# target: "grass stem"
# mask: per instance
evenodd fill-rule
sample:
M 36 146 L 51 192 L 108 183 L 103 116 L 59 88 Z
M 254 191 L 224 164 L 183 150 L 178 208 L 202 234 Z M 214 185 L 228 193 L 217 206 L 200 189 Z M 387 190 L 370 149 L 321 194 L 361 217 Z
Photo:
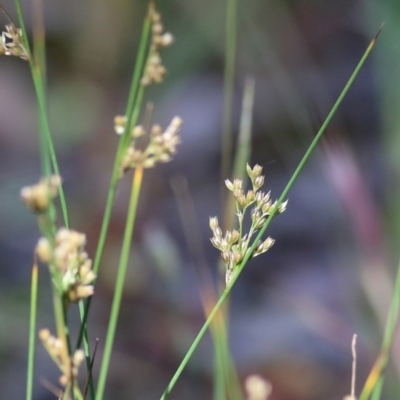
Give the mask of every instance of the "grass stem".
M 228 296 L 238 278 L 254 251 L 259 241 L 270 224 L 280 205 L 286 198 L 288 193 L 297 179 L 304 166 L 310 157 L 316 146 L 344 98 L 352 85 L 354 81 L 369 55 L 375 44 L 380 31 L 371 42 L 354 70 L 345 86 L 318 132 L 286 186 L 276 204 L 269 217 L 255 239 L 252 245 L 247 252 L 236 272 L 211 312 L 178 368 L 163 394 L 160 400 L 166 400 L 171 391 L 194 352 L 208 328 L 211 322 Z
M 388 361 L 390 352 L 393 342 L 394 334 L 397 326 L 400 309 L 400 262 L 399 262 L 395 284 L 394 291 L 392 298 L 381 348 L 380 352 L 374 365 L 368 377 L 360 395 L 359 400 L 368 400 L 373 392 L 373 400 L 379 400 L 384 378 L 384 374 Z
M 34 361 L 36 330 L 37 306 L 37 300 L 38 278 L 38 265 L 35 257 L 34 262 L 32 269 L 31 287 L 30 310 L 29 340 L 28 362 L 27 377 L 27 383 L 26 400 L 32 400 L 33 390 L 33 381 Z
M 221 182 L 229 176 L 230 176 L 231 170 L 232 144 L 232 113 L 234 93 L 234 80 L 235 68 L 236 46 L 236 26 L 237 0 L 227 0 L 225 31 L 225 54 L 224 77 L 224 89 L 223 112 L 222 135 L 222 154 L 221 177 Z M 226 196 L 221 196 L 221 200 L 224 204 L 223 200 Z
M 143 167 L 137 167 L 134 172 L 131 195 L 124 235 L 118 271 L 112 306 L 110 319 L 107 332 L 104 351 L 97 390 L 96 400 L 102 400 L 104 394 L 106 379 L 108 371 L 111 355 L 115 334 L 124 285 L 130 250 L 135 219 L 143 174 Z

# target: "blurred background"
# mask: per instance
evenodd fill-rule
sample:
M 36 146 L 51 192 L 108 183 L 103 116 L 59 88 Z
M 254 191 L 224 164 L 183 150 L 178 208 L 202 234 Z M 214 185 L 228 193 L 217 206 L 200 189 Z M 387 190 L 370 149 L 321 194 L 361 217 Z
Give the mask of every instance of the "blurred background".
M 381 23 L 386 23 L 375 49 L 354 84 L 318 148 L 290 192 L 288 210 L 273 221 L 268 233 L 277 240 L 271 251 L 249 263 L 231 295 L 229 328 L 230 345 L 241 381 L 254 372 L 273 383 L 272 400 L 341 399 L 350 392 L 352 334 L 358 333 L 357 394 L 361 388 L 379 350 L 399 255 L 399 174 L 400 80 L 397 73 L 400 62 L 400 5 L 393 1 L 351 0 L 330 2 L 319 0 L 246 1 L 238 1 L 233 134 L 237 137 L 244 82 L 249 75 L 255 79 L 251 164 L 264 166 L 265 188 L 277 199 Z M 187 221 L 193 221 L 193 232 L 201 232 L 197 247 L 206 261 L 206 269 L 217 283 L 219 253 L 210 243 L 209 217 L 225 214 L 221 199 L 221 146 L 226 2 L 172 0 L 157 3 L 165 28 L 175 36 L 175 44 L 163 52 L 163 61 L 169 72 L 163 84 L 149 88 L 145 100 L 155 102 L 154 121 L 165 127 L 176 114 L 183 118 L 182 141 L 174 161 L 145 172 L 127 279 L 106 394 L 109 398 L 146 400 L 159 398 L 204 321 L 199 282 L 199 269 L 188 246 Z M 48 93 L 50 121 L 73 228 L 87 234 L 89 255 L 94 256 L 118 139 L 113 130 L 113 117 L 124 112 L 147 2 L 122 0 L 104 1 L 44 1 L 47 41 Z M 18 58 L 0 58 L 0 385 L 3 399 L 20 399 L 25 395 L 31 265 L 34 247 L 39 236 L 36 218 L 29 214 L 18 198 L 20 187 L 37 182 L 40 176 L 37 107 L 28 65 Z M 95 374 L 100 363 L 116 275 L 131 180 L 130 173 L 120 182 L 89 323 L 90 342 L 100 339 Z M 212 399 L 213 347 L 209 335 L 202 342 L 171 395 L 170 399 Z M 34 399 L 55 399 L 43 381 L 56 383 L 59 373 L 40 343 L 37 348 Z M 48 273 L 43 267 L 40 271 L 38 328 L 48 327 L 54 331 Z M 382 399 L 399 397 L 400 341 L 396 340 Z M 172 188 L 186 180 L 196 212 L 186 215 Z M 31 25 L 31 2 L 23 2 L 29 32 Z M 1 2 L 13 18 L 17 19 L 12 0 Z M 72 312 L 71 320 L 77 326 L 78 316 Z M 3 26 L 9 22 L 0 16 Z

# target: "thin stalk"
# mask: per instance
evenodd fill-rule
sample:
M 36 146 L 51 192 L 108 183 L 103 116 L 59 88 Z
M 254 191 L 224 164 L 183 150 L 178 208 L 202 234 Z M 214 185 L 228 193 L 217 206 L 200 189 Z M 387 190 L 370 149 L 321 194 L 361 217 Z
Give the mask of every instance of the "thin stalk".
M 35 46 L 35 59 L 33 58 L 32 53 L 28 39 L 20 2 L 19 0 L 14 0 L 18 17 L 19 23 L 23 33 L 23 40 L 26 51 L 29 58 L 29 63 L 39 108 L 40 144 L 43 174 L 48 177 L 51 173 L 52 167 L 56 175 L 60 175 L 57 159 L 49 127 L 48 120 L 45 94 L 43 65 L 41 69 L 41 64 L 44 63 L 44 43 L 40 42 L 45 39 L 43 30 L 43 36 L 39 34 L 34 36 L 34 39 L 39 41 Z M 61 207 L 65 226 L 69 229 L 69 220 L 65 196 L 63 186 L 60 184 L 59 193 Z
M 318 132 L 289 181 L 282 193 L 270 215 L 243 259 L 240 265 L 237 269 L 228 285 L 211 312 L 207 319 L 181 363 L 160 399 L 165 400 L 167 398 L 182 372 L 208 328 L 211 322 L 228 296 L 234 285 L 248 261 L 251 257 L 259 241 L 270 224 L 280 205 L 284 200 L 295 182 L 304 166 L 310 157 L 325 130 L 332 119 L 365 62 L 375 44 L 382 27 L 371 42 L 359 62 L 341 93 L 332 108 Z
M 255 83 L 253 78 L 247 77 L 244 86 L 244 91 L 242 99 L 242 103 L 239 134 L 236 147 L 232 178 L 244 181 L 247 179 L 246 169 L 246 165 L 249 161 L 251 156 L 251 147 L 252 119 L 254 101 Z M 234 210 L 237 205 L 233 197 L 229 197 L 224 204 L 225 213 L 224 220 L 224 230 L 231 230 L 234 228 L 235 214 Z
M 383 385 L 384 375 L 383 375 L 387 366 L 391 348 L 393 343 L 394 334 L 397 326 L 400 307 L 400 262 L 399 262 L 395 284 L 394 291 L 392 298 L 382 344 L 380 352 L 376 361 L 367 379 L 360 396 L 358 400 L 368 400 L 373 392 L 374 393 L 373 398 L 376 400 L 380 399 L 381 390 Z
M 151 21 L 148 15 L 143 26 L 139 48 L 126 109 L 126 115 L 128 119 L 124 133 L 120 139 L 114 164 L 109 190 L 107 196 L 106 204 L 101 228 L 93 265 L 93 270 L 96 275 L 98 274 L 103 253 L 109 225 L 111 217 L 112 208 L 119 179 L 120 169 L 122 158 L 130 137 L 131 128 L 136 125 L 141 107 L 144 91 L 144 87 L 140 84 L 140 80 L 145 63 L 148 42 L 151 24 Z M 84 332 L 87 336 L 86 327 L 86 323 L 91 304 L 92 299 L 91 297 L 86 301 L 84 313 L 80 310 L 81 320 L 81 326 L 77 341 L 76 348 L 80 347 L 82 343 Z
M 218 341 L 222 359 L 223 364 L 224 371 L 223 369 L 224 384 L 226 391 L 228 399 L 233 400 L 243 400 L 243 396 L 239 379 L 234 362 L 233 361 L 229 346 L 228 334 L 227 325 L 227 311 L 221 316 L 220 328 L 218 332 Z
M 37 300 L 38 278 L 38 266 L 37 261 L 35 258 L 32 270 L 31 287 L 30 310 L 29 340 L 28 364 L 27 373 L 27 383 L 26 400 L 31 400 L 33 393 L 33 382 L 34 360 L 35 347 L 36 329 L 37 307 Z
M 222 154 L 221 177 L 221 182 L 230 175 L 231 169 L 232 135 L 232 114 L 234 91 L 235 55 L 236 57 L 236 26 L 237 0 L 227 0 L 225 31 L 225 54 L 224 77 L 224 89 L 223 112 L 222 137 Z M 225 196 L 221 196 L 222 203 Z
M 238 399 L 242 398 L 240 384 L 230 352 L 228 344 L 228 331 L 227 326 L 229 305 L 227 303 L 221 310 L 220 318 L 217 318 L 218 323 L 211 327 L 211 332 L 214 345 L 216 352 L 216 360 L 218 363 L 215 367 L 215 393 L 214 398 L 219 400 L 225 398 L 225 390 L 229 399 Z M 240 123 L 239 135 L 236 147 L 235 157 L 233 167 L 233 176 L 239 179 L 244 178 L 247 163 L 249 162 L 251 150 L 251 137 L 252 117 L 254 98 L 254 79 L 248 77 L 245 82 Z M 225 200 L 225 215 L 224 222 L 225 230 L 231 230 L 234 228 L 235 202 L 232 196 Z M 225 273 L 225 267 L 221 261 L 219 270 L 221 271 L 220 278 L 220 292 L 224 291 Z M 240 230 L 242 234 L 242 224 Z
M 221 352 L 221 348 L 217 344 L 216 333 L 212 333 L 213 340 L 214 346 L 214 375 L 213 400 L 222 400 L 226 399 L 225 389 L 224 374 L 224 365 Z M 213 332 L 212 326 L 210 331 Z
M 121 252 L 121 256 L 118 269 L 116 284 L 112 306 L 110 319 L 107 332 L 102 364 L 101 365 L 96 400 L 102 400 L 104 393 L 105 386 L 112 350 L 115 334 L 123 290 L 128 262 L 135 219 L 137 211 L 138 200 L 140 192 L 143 175 L 143 167 L 137 167 L 134 172 L 131 195 L 124 235 Z

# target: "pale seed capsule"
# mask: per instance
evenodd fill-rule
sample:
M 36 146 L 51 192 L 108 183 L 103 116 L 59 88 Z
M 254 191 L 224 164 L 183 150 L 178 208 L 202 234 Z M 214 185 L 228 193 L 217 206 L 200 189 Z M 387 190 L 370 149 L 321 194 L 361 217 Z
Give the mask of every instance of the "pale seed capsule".
M 214 231 L 218 226 L 218 218 L 216 217 L 210 217 L 209 225 L 212 231 Z
M 75 351 L 73 358 L 73 364 L 78 367 L 85 358 L 85 356 L 83 350 L 79 349 Z
M 265 223 L 266 219 L 265 218 L 261 218 L 260 221 L 259 219 L 255 226 L 255 229 L 258 230 L 262 228 Z
M 77 294 L 78 300 L 92 296 L 94 293 L 94 287 L 90 285 L 85 285 L 83 286 L 78 286 L 76 290 Z
M 261 253 L 263 250 L 263 242 L 261 241 L 260 240 L 257 244 L 257 246 L 255 252 L 257 253 Z
M 288 200 L 284 201 L 286 202 L 281 203 L 278 209 L 279 214 L 280 213 L 283 213 L 286 209 L 287 208 Z
M 172 121 L 171 124 L 175 129 L 179 129 L 181 126 L 183 122 L 183 121 L 180 117 L 176 116 L 175 116 Z
M 225 184 L 228 189 L 228 190 L 233 191 L 234 189 L 234 184 L 228 179 L 226 179 L 225 182 Z
M 273 238 L 269 237 L 263 242 L 263 251 L 267 251 L 268 250 L 272 247 L 275 242 L 275 240 Z
M 214 235 L 217 237 L 222 238 L 222 231 L 220 227 L 218 226 L 214 231 Z
M 162 33 L 163 29 L 163 28 L 162 24 L 158 23 L 156 23 L 152 25 L 152 33 L 155 35 L 160 35 Z
M 238 202 L 241 207 L 243 207 L 247 206 L 247 202 L 246 198 L 243 194 L 241 195 L 237 198 L 237 200 Z
M 114 119 L 114 129 L 116 133 L 120 135 L 123 133 L 124 133 L 125 127 L 127 121 L 127 117 L 125 116 L 116 115 Z
M 165 32 L 161 37 L 162 45 L 163 47 L 167 47 L 171 45 L 174 42 L 174 38 L 172 34 L 168 32 Z
M 248 175 L 250 179 L 253 179 L 254 177 L 252 170 L 249 164 L 246 164 L 246 170 Z
M 229 245 L 226 239 L 224 237 L 221 241 L 221 247 L 220 247 L 222 251 L 224 251 L 229 249 Z
M 240 263 L 242 261 L 243 257 L 243 254 L 242 256 L 241 252 L 238 251 L 234 253 L 234 262 L 236 265 Z
M 242 189 L 242 181 L 239 179 L 234 179 L 233 186 L 234 184 L 234 189 L 237 190 Z
M 263 192 L 259 191 L 261 192 L 257 192 L 255 196 L 255 200 L 257 204 L 260 204 L 263 200 L 264 195 Z
M 253 168 L 252 172 L 255 177 L 257 177 L 261 175 L 262 171 L 263 168 L 260 165 L 256 164 Z
M 212 244 L 214 244 L 212 245 L 218 249 L 221 249 L 222 241 L 223 240 L 219 237 L 215 236 L 214 237 L 210 239 Z
M 144 126 L 139 125 L 135 127 L 134 127 L 131 134 L 133 138 L 138 138 L 144 135 L 145 135 L 145 131 L 143 127 Z
M 269 202 L 267 203 L 262 205 L 262 211 L 264 214 L 268 214 L 270 211 L 271 207 L 271 203 Z
M 56 243 L 59 244 L 64 241 L 68 241 L 70 237 L 70 232 L 67 228 L 63 227 L 57 231 L 55 239 L 56 239 Z
M 38 242 L 37 246 L 36 247 L 36 253 L 38 256 L 41 262 L 48 264 L 50 261 L 52 257 L 52 250 L 51 246 L 49 242 L 46 238 L 42 237 L 41 237 Z
M 155 137 L 161 135 L 162 133 L 162 129 L 160 125 L 156 124 L 157 125 L 153 125 L 151 131 L 151 136 Z
M 261 187 L 263 186 L 264 182 L 264 176 L 257 176 L 254 180 L 253 185 L 254 183 L 254 189 L 257 190 Z
M 223 260 L 226 264 L 228 264 L 230 260 L 230 253 L 227 251 L 223 251 L 221 254 L 221 256 Z
M 51 336 L 49 329 L 48 329 L 44 328 L 46 329 L 41 329 L 39 332 L 39 338 L 43 341 L 41 342 L 46 342 Z
M 86 236 L 83 234 L 79 232 L 72 230 L 70 230 L 70 236 L 69 241 L 71 245 L 72 246 L 78 248 L 85 246 L 86 242 Z
M 240 237 L 240 233 L 236 230 L 233 230 L 232 232 L 231 239 L 230 243 L 232 244 L 237 242 L 238 241 Z
M 249 203 L 253 201 L 255 197 L 255 192 L 253 190 L 249 190 L 247 193 L 246 197 L 248 202 Z
M 155 160 L 152 158 L 148 158 L 150 159 L 146 159 L 143 163 L 143 167 L 146 168 L 152 168 L 155 164 Z

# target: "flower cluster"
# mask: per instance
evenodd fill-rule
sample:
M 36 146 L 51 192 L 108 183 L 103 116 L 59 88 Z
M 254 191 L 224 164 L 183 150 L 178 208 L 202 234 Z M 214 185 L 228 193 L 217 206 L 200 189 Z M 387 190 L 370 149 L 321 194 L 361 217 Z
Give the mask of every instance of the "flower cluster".
M 162 63 L 160 52 L 161 49 L 170 46 L 174 40 L 172 34 L 168 32 L 163 32 L 164 29 L 162 23 L 160 14 L 155 11 L 154 6 L 150 11 L 150 16 L 152 25 L 151 28 L 152 36 L 148 59 L 143 76 L 141 80 L 141 84 L 146 86 L 155 83 L 161 83 L 167 71 L 165 67 Z
M 24 60 L 29 61 L 29 57 L 25 48 L 23 44 L 22 29 L 18 28 L 12 23 L 6 25 L 6 31 L 3 31 L 0 37 L 0 55 L 16 56 Z
M 91 284 L 94 280 L 96 276 L 92 270 L 92 263 L 84 249 L 86 243 L 86 239 L 85 235 L 76 231 L 65 228 L 60 228 L 56 234 L 54 247 L 53 248 L 48 239 L 44 237 L 40 238 L 36 247 L 36 252 L 41 262 L 48 264 L 56 269 L 56 273 L 59 273 L 61 277 L 61 290 L 64 297 L 70 302 L 76 302 L 93 294 L 94 290 Z
M 174 117 L 164 132 L 160 125 L 153 125 L 148 135 L 148 145 L 143 149 L 136 148 L 136 139 L 146 135 L 147 133 L 144 127 L 140 125 L 132 129 L 131 136 L 132 140 L 123 158 L 121 168 L 121 175 L 129 169 L 140 165 L 145 168 L 150 168 L 159 162 L 167 162 L 171 160 L 173 155 L 177 153 L 177 146 L 180 142 L 180 138 L 178 134 L 182 124 L 182 119 L 179 117 Z M 116 133 L 120 134 L 125 131 L 126 117 L 117 116 L 114 120 Z
M 243 184 L 241 180 L 235 179 L 232 183 L 228 178 L 225 182 L 228 189 L 233 193 L 236 203 L 239 230 L 227 231 L 223 237 L 221 228 L 218 225 L 218 217 L 210 217 L 210 227 L 213 232 L 213 236 L 211 241 L 214 246 L 221 251 L 221 255 L 226 267 L 226 284 L 229 283 L 237 267 L 241 262 L 249 250 L 251 239 L 256 232 L 262 228 L 272 211 L 277 205 L 277 201 L 273 202 L 270 199 L 270 192 L 266 193 L 259 190 L 264 183 L 264 178 L 261 174 L 263 168 L 256 164 L 252 170 L 247 164 L 247 172 L 252 184 L 252 189 L 245 193 L 243 189 Z M 251 257 L 257 256 L 265 252 L 271 248 L 275 240 L 269 237 L 267 239 L 258 243 Z M 253 206 L 250 213 L 251 219 L 251 226 L 248 234 L 243 234 L 243 224 L 245 213 L 250 206 Z M 283 213 L 287 206 L 288 200 L 279 205 L 276 214 Z
M 59 379 L 59 383 L 64 387 L 75 382 L 78 375 L 78 369 L 84 358 L 84 351 L 79 349 L 77 349 L 72 357 L 69 356 L 66 344 L 60 339 L 53 336 L 48 329 L 42 329 L 39 333 L 39 337 L 47 351 L 62 373 L 61 377 Z
M 20 195 L 22 200 L 31 211 L 38 214 L 43 213 L 47 211 L 53 199 L 57 196 L 58 192 L 58 188 L 61 183 L 61 179 L 59 175 L 54 175 L 47 178 L 43 178 L 35 185 L 25 187 L 21 189 Z

